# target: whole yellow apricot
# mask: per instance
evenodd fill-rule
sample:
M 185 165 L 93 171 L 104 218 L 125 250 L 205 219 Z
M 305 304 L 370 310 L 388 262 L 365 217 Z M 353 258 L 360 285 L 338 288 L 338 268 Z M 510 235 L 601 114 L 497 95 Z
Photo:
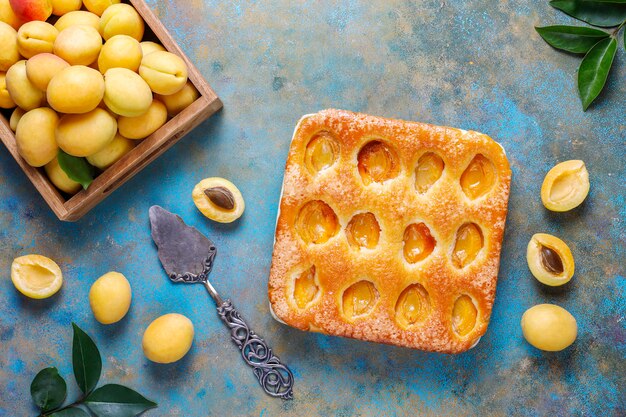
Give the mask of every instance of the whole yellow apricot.
M 131 288 L 129 283 L 125 276 L 117 272 L 108 272 L 96 280 L 92 285 L 89 294 L 89 300 L 92 311 L 96 320 L 102 324 L 111 324 L 120 321 L 126 314 L 130 307 L 132 296 Z
M 165 106 L 161 101 L 154 99 L 147 112 L 139 116 L 131 117 L 120 116 L 118 119 L 118 128 L 120 133 L 124 136 L 130 139 L 142 139 L 152 134 L 166 122 L 167 118 L 167 111 Z
M 142 346 L 145 356 L 150 360 L 154 362 L 163 364 L 175 362 L 184 357 L 191 347 L 194 336 L 194 330 L 193 323 L 186 317 L 180 314 L 172 313 L 161 316 L 154 320 L 147 328 L 143 335 Z
M 6 71 L 20 59 L 17 41 L 17 32 L 8 24 L 4 22 L 0 22 L 0 45 L 3 45 L 0 49 L 0 71 Z
M 577 336 L 577 324 L 576 320 L 568 311 L 561 307 L 553 304 L 540 304 L 529 308 L 523 315 L 521 321 L 521 325 L 524 337 L 529 343 L 540 350 L 549 351 L 560 351 L 571 345 L 575 340 Z
M 22 116 L 17 126 L 16 133 L 16 142 L 19 153 L 29 165 L 36 167 L 40 167 L 45 165 L 57 156 L 58 148 L 55 138 L 55 130 L 59 121 L 59 117 L 55 111 L 46 107 L 30 110 Z
M 126 68 L 136 72 L 138 69 L 143 56 L 140 44 L 137 40 L 127 35 L 115 35 L 105 42 L 101 50 L 98 60 L 98 68 L 103 75 L 109 68 Z
M 6 86 L 12 99 L 16 105 L 27 111 L 37 108 L 43 105 L 45 101 L 45 93 L 34 86 L 28 79 L 26 71 L 26 60 L 21 60 L 9 68 L 9 69 L 6 73 Z
M 100 72 L 86 66 L 79 65 L 68 67 L 62 70 L 52 78 L 47 89 L 47 99 L 50 106 L 59 112 L 64 113 L 85 113 L 89 112 L 97 107 L 103 98 L 104 94 L 104 80 Z
M 59 33 L 53 47 L 54 53 L 72 65 L 83 65 L 87 66 L 94 62 L 98 57 L 102 46 L 102 39 L 97 30 L 90 26 L 84 25 L 75 25 L 62 30 Z
M 115 35 L 124 34 L 128 35 L 134 38 L 138 41 L 142 40 L 144 32 L 144 21 L 138 13 L 132 6 L 122 3 L 110 5 L 102 14 L 100 21 L 100 32 L 103 38 L 107 40 Z
M 78 192 L 82 188 L 81 184 L 71 179 L 60 166 L 56 156 L 54 159 L 44 166 L 44 168 L 46 173 L 51 182 L 60 190 L 68 194 L 72 195 Z
M 188 74 L 186 64 L 181 58 L 174 54 L 166 51 L 156 51 L 151 53 L 143 58 L 139 69 L 139 73 L 149 85 L 153 92 L 163 95 L 170 95 L 176 93 L 184 87 L 187 81 Z
M 4 72 L 0 72 L 0 108 L 9 109 L 15 107 L 16 105 L 12 99 L 6 86 L 6 76 Z
M 126 68 L 111 68 L 104 74 L 105 88 L 104 101 L 108 108 L 118 115 L 130 117 L 138 116 L 145 113 L 149 108 L 153 99 L 150 88 L 146 82 L 136 73 Z
M 82 4 L 82 0 L 51 0 L 52 8 L 52 14 L 56 16 L 62 16 L 70 12 L 80 10 Z
M 77 11 L 72 11 L 65 14 L 58 19 L 54 25 L 56 29 L 60 32 L 69 27 L 79 25 L 83 25 L 90 26 L 99 31 L 100 20 L 99 16 L 93 13 L 86 11 L 79 10 Z
M 50 0 L 8 0 L 14 12 L 17 16 L 25 21 L 46 21 L 52 13 L 52 6 Z
M 113 116 L 107 111 L 98 107 L 90 112 L 82 114 L 67 114 L 61 117 L 56 130 L 56 138 L 58 145 L 62 150 L 71 155 L 81 157 L 85 157 L 93 154 L 103 149 L 112 141 L 115 136 L 117 129 L 117 122 Z
M 11 26 L 14 30 L 18 30 L 21 25 L 25 22 L 15 14 L 8 0 L 0 0 L 0 22 L 3 22 Z
M 101 16 L 106 9 L 113 4 L 117 4 L 121 2 L 121 0 L 83 0 L 83 3 L 88 10 L 93 13 Z
M 25 113 L 26 112 L 22 109 L 18 107 L 16 107 L 12 113 L 10 119 L 10 127 L 13 132 L 17 131 L 17 126 L 22 117 Z
M 26 58 L 29 58 L 39 53 L 52 52 L 54 43 L 59 33 L 57 29 L 49 23 L 40 21 L 30 21 L 21 26 L 17 33 L 17 43 L 19 53 Z
M 199 97 L 199 93 L 192 83 L 188 81 L 182 89 L 175 93 L 170 95 L 156 95 L 156 97 L 164 103 L 167 109 L 168 115 L 172 117 L 179 113 L 194 102 Z
M 62 70 L 70 66 L 68 63 L 61 58 L 51 53 L 42 53 L 32 57 L 27 61 L 26 66 L 27 77 L 35 87 L 43 91 L 46 91 L 49 83 L 52 78 Z
M 105 170 L 116 162 L 135 147 L 135 142 L 124 137 L 118 133 L 113 140 L 113 141 L 100 151 L 87 157 L 87 161 L 92 165 L 102 170 Z
M 166 49 L 160 44 L 155 42 L 149 41 L 141 41 L 140 44 L 144 57 L 150 53 L 157 51 L 166 51 Z

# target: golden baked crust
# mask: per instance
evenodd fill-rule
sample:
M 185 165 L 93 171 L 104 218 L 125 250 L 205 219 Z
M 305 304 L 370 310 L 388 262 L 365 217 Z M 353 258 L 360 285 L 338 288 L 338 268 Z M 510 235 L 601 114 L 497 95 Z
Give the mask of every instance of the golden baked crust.
M 269 297 L 273 313 L 288 325 L 304 330 L 319 331 L 329 334 L 432 351 L 459 353 L 471 348 L 486 331 L 495 295 L 500 252 L 504 230 L 511 174 L 508 161 L 501 146 L 481 133 L 330 109 L 302 118 L 296 128 L 287 159 L 269 282 Z M 382 142 L 390 151 L 387 165 L 382 164 L 392 178 L 366 185 L 359 167 L 365 157 L 359 151 L 372 142 Z M 409 224 L 424 223 L 434 240 L 434 250 L 421 261 L 411 264 L 405 254 L 405 230 Z M 353 217 L 360 213 L 372 213 L 379 225 L 379 237 L 372 249 L 348 243 L 346 228 Z M 483 244 L 475 259 L 463 267 L 453 261 L 453 256 L 464 256 L 462 243 L 456 246 L 458 229 L 471 222 L 480 227 Z M 444 168 L 440 178 L 424 193 L 417 192 L 416 167 L 421 156 L 430 151 L 443 160 Z M 479 175 L 487 185 L 486 194 L 470 199 L 461 184 L 461 176 L 479 153 L 492 163 Z M 337 157 L 332 165 L 316 172 L 322 163 L 312 169 L 307 144 L 320 134 L 331 139 L 324 149 Z M 297 278 L 305 293 L 300 303 L 293 297 Z M 323 201 L 335 214 L 338 224 L 335 229 L 329 209 L 317 203 L 306 205 L 313 201 Z M 344 294 L 347 288 L 363 280 L 374 285 L 360 283 Z M 413 291 L 402 293 L 412 285 Z

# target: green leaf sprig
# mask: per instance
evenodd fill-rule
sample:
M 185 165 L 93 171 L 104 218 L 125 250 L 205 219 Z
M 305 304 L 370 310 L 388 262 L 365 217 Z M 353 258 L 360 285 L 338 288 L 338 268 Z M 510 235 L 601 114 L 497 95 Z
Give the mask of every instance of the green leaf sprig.
M 585 27 L 558 25 L 535 28 L 541 37 L 554 48 L 576 54 L 585 54 L 578 69 L 578 88 L 583 110 L 586 111 L 593 101 L 599 96 L 605 85 L 616 54 L 619 35 L 626 23 L 626 0 L 551 0 L 550 5 L 575 18 L 596 27 L 614 28 L 609 32 L 602 30 Z M 626 35 L 623 35 L 623 47 L 626 51 Z
M 84 190 L 86 190 L 93 180 L 96 174 L 96 168 L 87 162 L 86 158 L 83 158 L 70 155 L 61 150 L 59 150 L 57 157 L 60 166 L 70 179 L 81 184 Z
M 111 417 L 134 417 L 149 409 L 156 407 L 156 403 L 147 399 L 135 391 L 125 386 L 114 384 L 109 384 L 96 388 L 101 375 L 102 363 L 99 351 L 93 340 L 81 329 L 72 322 L 73 330 L 72 360 L 74 373 L 77 384 L 83 393 L 82 397 L 69 405 L 63 406 L 66 396 L 67 387 L 65 381 L 54 367 L 45 368 L 36 375 L 31 384 L 31 397 L 41 411 L 38 417 Z

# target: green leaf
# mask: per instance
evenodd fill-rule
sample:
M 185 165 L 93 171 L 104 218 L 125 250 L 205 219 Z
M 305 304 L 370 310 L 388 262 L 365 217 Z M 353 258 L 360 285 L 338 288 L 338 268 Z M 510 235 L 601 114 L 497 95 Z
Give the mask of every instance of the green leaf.
M 101 357 L 97 347 L 91 338 L 74 323 L 72 323 L 74 334 L 73 338 L 72 355 L 74 373 L 78 386 L 85 394 L 89 394 L 95 387 L 100 377 L 102 366 Z
M 83 410 L 79 408 L 75 407 L 71 407 L 61 411 L 51 414 L 50 417 L 90 417 L 90 414 Z
M 79 183 L 83 186 L 83 189 L 87 189 L 93 180 L 95 175 L 95 168 L 87 162 L 86 158 L 82 158 L 69 155 L 60 149 L 57 157 L 59 164 L 62 170 L 67 174 L 69 178 Z
M 157 406 L 157 404 L 147 399 L 133 390 L 124 386 L 115 384 L 107 384 L 97 389 L 85 399 L 85 403 L 90 410 L 99 417 L 133 417 L 149 409 Z
M 626 20 L 626 3 L 609 2 L 593 0 L 551 0 L 550 5 L 577 19 L 584 21 L 592 25 L 602 27 L 610 27 L 617 26 Z
M 578 72 L 578 86 L 581 100 L 583 105 L 585 111 L 593 101 L 601 92 L 607 79 L 617 48 L 617 40 L 613 38 L 608 38 L 599 42 L 586 54 L 581 63 Z
M 63 378 L 59 375 L 58 370 L 54 367 L 50 367 L 42 370 L 36 375 L 31 384 L 30 390 L 32 398 L 36 405 L 45 412 L 60 407 L 65 399 L 67 387 Z
M 583 54 L 587 52 L 599 41 L 610 36 L 609 33 L 596 29 L 582 27 L 559 25 L 553 25 L 555 26 L 535 27 L 535 29 L 546 42 L 555 48 L 569 52 Z

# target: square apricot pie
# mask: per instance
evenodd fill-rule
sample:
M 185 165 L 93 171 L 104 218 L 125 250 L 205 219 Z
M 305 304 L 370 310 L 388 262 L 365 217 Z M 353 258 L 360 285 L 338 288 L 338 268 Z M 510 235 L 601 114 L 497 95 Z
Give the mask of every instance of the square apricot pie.
M 511 175 L 509 164 L 502 147 L 484 134 L 428 124 L 388 119 L 338 110 L 325 110 L 316 114 L 304 116 L 296 127 L 286 164 L 269 281 L 269 297 L 272 311 L 277 319 L 299 329 L 431 351 L 458 353 L 472 348 L 486 331 L 494 301 L 502 240 L 504 231 Z

